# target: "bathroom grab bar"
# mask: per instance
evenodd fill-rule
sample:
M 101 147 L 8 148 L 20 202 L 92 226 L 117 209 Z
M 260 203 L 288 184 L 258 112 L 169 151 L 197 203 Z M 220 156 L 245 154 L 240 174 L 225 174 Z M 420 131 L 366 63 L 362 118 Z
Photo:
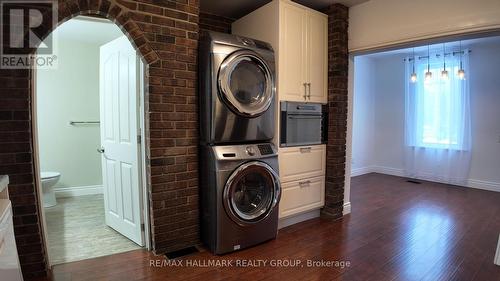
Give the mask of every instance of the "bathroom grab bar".
M 69 124 L 73 126 L 80 125 L 91 125 L 100 124 L 100 121 L 70 121 Z

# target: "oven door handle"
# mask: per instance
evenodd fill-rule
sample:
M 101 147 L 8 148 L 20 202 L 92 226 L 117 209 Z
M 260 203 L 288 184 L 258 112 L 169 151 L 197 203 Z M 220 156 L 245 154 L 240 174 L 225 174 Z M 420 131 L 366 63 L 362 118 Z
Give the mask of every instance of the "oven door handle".
M 288 116 L 289 119 L 322 119 L 322 116 Z

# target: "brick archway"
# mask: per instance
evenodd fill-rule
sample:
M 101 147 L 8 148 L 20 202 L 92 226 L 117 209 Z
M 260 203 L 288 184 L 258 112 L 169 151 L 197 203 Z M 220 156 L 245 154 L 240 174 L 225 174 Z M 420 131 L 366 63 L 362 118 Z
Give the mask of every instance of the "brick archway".
M 114 22 L 123 32 L 127 36 L 134 47 L 141 55 L 147 65 L 154 64 L 159 58 L 156 52 L 151 47 L 143 29 L 139 28 L 138 23 L 133 19 L 138 17 L 133 15 L 137 8 L 137 3 L 122 1 L 94 0 L 84 1 L 59 0 L 58 5 L 58 26 L 67 21 L 75 17 L 80 15 L 97 16 L 106 18 Z M 44 38 L 50 34 L 54 30 L 47 30 L 47 34 Z
M 198 134 L 196 85 L 199 0 L 166 0 L 162 1 L 140 0 L 58 0 L 58 25 L 78 15 L 95 15 L 108 18 L 117 24 L 127 36 L 138 51 L 148 67 L 145 80 L 148 87 L 146 102 L 146 135 L 148 147 L 148 177 L 150 200 L 151 237 L 154 251 L 159 253 L 181 249 L 198 243 L 198 177 L 197 152 Z M 7 174 L 10 178 L 9 192 L 13 208 L 16 239 L 21 265 L 25 278 L 46 275 L 48 268 L 45 258 L 40 209 L 38 205 L 33 149 L 32 120 L 31 116 L 32 108 L 33 76 L 32 71 L 25 69 L 0 69 L 0 147 L 0 174 Z M 47 30 L 46 37 L 53 30 Z

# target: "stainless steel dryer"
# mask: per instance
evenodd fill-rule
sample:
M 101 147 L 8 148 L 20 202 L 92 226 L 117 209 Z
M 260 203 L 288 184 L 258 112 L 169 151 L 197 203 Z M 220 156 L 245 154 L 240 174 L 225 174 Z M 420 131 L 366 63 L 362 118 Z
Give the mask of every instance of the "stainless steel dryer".
M 275 61 L 273 49 L 268 43 L 244 37 L 228 34 L 213 32 L 204 32 L 200 40 L 199 57 L 200 129 L 200 139 L 202 144 L 223 144 L 261 142 L 271 140 L 275 133 Z
M 278 220 L 278 205 L 281 193 L 281 188 L 278 173 L 278 161 L 276 148 L 270 143 L 259 143 L 261 144 L 221 146 L 201 146 L 201 163 L 204 168 L 200 172 L 200 190 L 201 206 L 200 210 L 201 228 L 201 238 L 210 251 L 216 254 L 222 254 L 249 247 L 275 238 L 277 234 Z

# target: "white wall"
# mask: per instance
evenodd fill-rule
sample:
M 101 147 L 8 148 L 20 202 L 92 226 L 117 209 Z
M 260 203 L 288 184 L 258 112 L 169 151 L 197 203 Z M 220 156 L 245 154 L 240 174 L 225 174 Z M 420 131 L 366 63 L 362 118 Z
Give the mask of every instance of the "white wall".
M 470 71 L 471 95 L 472 133 L 473 138 L 471 170 L 471 179 L 500 183 L 500 81 L 498 73 L 498 68 L 500 65 L 500 44 L 493 46 L 473 47 L 470 56 Z
M 405 83 L 409 77 L 405 77 L 403 55 L 393 55 L 388 57 L 371 58 L 371 63 L 367 64 L 357 58 L 355 62 L 354 112 L 353 127 L 353 152 L 354 160 L 352 172 L 354 176 L 367 171 L 374 171 L 395 174 L 402 174 L 404 170 L 404 99 Z M 472 158 L 469 185 L 475 187 L 487 188 L 500 191 L 500 81 L 497 68 L 500 64 L 500 42 L 484 44 L 480 43 L 470 46 L 472 51 L 470 55 L 470 70 L 466 77 L 470 82 L 472 131 Z M 367 87 L 361 79 L 369 69 L 373 70 Z M 373 151 L 364 154 L 371 159 L 364 159 L 360 156 L 355 156 L 362 154 L 368 150 Z M 373 108 L 367 108 L 371 103 Z M 358 163 L 358 159 L 364 161 Z
M 353 109 L 352 146 L 357 149 L 352 150 L 351 170 L 356 174 L 362 173 L 362 169 L 373 165 L 374 153 L 374 142 L 373 138 L 374 134 L 373 130 L 375 113 L 374 106 L 374 93 L 372 76 L 374 72 L 374 64 L 373 60 L 367 57 L 355 57 L 354 61 L 355 65 L 354 78 L 354 90 Z
M 101 166 L 100 155 L 95 151 L 100 145 L 100 134 L 98 125 L 81 126 L 70 126 L 68 121 L 99 121 L 99 45 L 68 40 L 59 39 L 58 68 L 54 70 L 37 70 L 36 91 L 40 165 L 41 171 L 56 171 L 61 173 L 61 178 L 56 187 L 84 187 L 102 185 Z
M 458 34 L 469 33 L 500 28 L 500 1 L 495 0 L 380 0 L 370 0 L 370 1 L 351 7 L 349 11 L 349 52 L 380 48 L 382 46 L 395 45 L 407 42 Z
M 404 108 L 405 100 L 405 71 L 405 65 L 403 61 L 404 56 L 395 56 L 385 59 L 375 60 L 376 75 L 374 77 L 374 85 L 373 89 L 374 95 L 374 106 L 375 110 L 374 117 L 374 142 L 376 146 L 373 165 L 385 167 L 403 167 L 404 163 L 404 120 L 405 112 Z

